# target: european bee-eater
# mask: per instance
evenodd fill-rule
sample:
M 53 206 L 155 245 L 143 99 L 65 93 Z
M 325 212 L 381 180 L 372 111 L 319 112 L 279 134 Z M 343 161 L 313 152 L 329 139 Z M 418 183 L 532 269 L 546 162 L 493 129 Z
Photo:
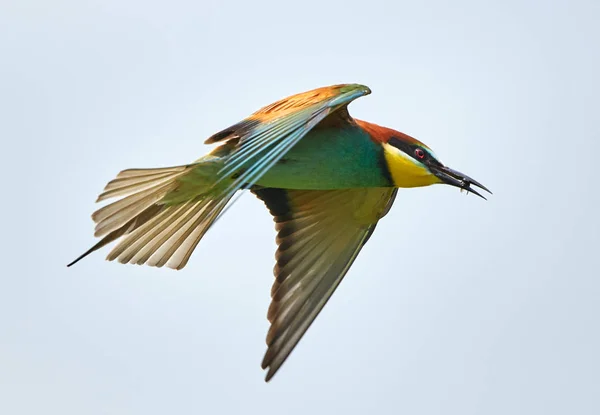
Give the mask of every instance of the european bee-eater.
M 350 117 L 347 107 L 350 102 L 371 92 L 368 87 L 356 84 L 344 84 L 320 88 L 283 99 L 261 109 L 242 121 L 208 138 L 206 144 L 219 143 L 218 147 L 193 163 L 174 167 L 124 170 L 108 183 L 96 201 L 120 198 L 94 212 L 95 236 L 103 238 L 69 266 L 112 241 L 119 240 L 106 259 L 120 262 L 183 269 L 198 243 L 238 190 L 248 189 L 266 204 L 276 223 L 278 248 L 268 318 L 271 323 L 266 340 L 268 347 L 262 363 L 267 381 L 277 372 L 333 293 L 380 220 L 390 209 L 398 188 L 417 187 L 445 183 L 481 196 L 471 185 L 490 191 L 475 180 L 442 164 L 430 148 L 416 139 L 400 132 Z

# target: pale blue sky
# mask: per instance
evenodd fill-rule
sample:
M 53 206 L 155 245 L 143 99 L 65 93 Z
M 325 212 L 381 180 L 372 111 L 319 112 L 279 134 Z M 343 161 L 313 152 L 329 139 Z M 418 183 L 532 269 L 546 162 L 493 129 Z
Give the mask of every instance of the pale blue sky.
M 0 413 L 7 414 L 367 414 L 600 414 L 600 271 L 600 210 L 596 164 L 600 135 L 599 1 L 418 2 L 344 1 L 261 2 L 191 1 L 12 1 L 0 5 L 0 134 L 3 150 L 3 262 L 0 293 Z M 202 140 L 268 103 L 295 92 L 346 81 L 368 84 L 374 93 L 353 103 L 352 115 L 403 131 L 425 141 L 447 164 L 474 177 L 495 192 L 488 202 L 439 186 L 402 192 L 328 305 L 272 382 L 265 385 L 261 368 L 275 248 L 273 223 L 262 203 L 245 195 L 209 233 L 183 271 L 105 263 L 106 249 L 68 270 L 65 265 L 94 242 L 91 215 L 97 193 L 123 168 L 165 166 L 190 162 L 207 151 Z

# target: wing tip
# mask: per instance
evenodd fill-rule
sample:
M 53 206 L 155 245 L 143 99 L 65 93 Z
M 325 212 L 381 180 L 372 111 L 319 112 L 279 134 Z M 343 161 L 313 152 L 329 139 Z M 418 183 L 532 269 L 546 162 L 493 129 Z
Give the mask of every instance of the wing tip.
M 268 353 L 267 353 L 264 358 L 262 364 L 261 362 L 261 367 L 263 370 L 267 370 L 267 372 L 265 376 L 265 382 L 269 382 L 277 372 L 281 365 L 277 366 L 273 366 L 273 362 L 271 358 L 267 362 L 267 357 Z
M 341 86 L 340 91 L 344 93 L 344 92 L 348 92 L 358 90 L 362 91 L 364 95 L 368 95 L 372 93 L 372 90 L 367 86 L 363 84 L 353 83 L 351 84 L 345 84 Z
M 276 372 L 269 369 L 266 375 L 265 376 L 265 383 L 268 383 L 272 378 L 275 374 Z

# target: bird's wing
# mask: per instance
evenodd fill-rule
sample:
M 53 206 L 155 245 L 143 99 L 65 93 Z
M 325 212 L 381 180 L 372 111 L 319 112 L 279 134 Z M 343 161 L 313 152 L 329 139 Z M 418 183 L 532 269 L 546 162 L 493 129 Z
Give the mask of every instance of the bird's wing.
M 346 110 L 347 105 L 355 99 L 371 92 L 368 87 L 356 84 L 344 84 L 321 88 L 296 95 L 283 99 L 261 109 L 242 121 L 214 135 L 206 140 L 207 144 L 225 141 L 235 146 L 219 174 L 220 178 L 228 180 L 233 177 L 234 179 L 224 191 L 225 194 L 232 194 L 240 188 L 249 188 L 314 127 L 335 113 L 335 122 L 341 123 L 353 122 Z
M 271 291 L 272 301 L 267 315 L 271 325 L 267 338 L 268 349 L 262 363 L 263 368 L 269 368 L 266 377 L 267 381 L 276 373 L 333 293 L 373 231 L 379 219 L 387 213 L 393 202 L 397 190 L 393 188 L 374 188 L 331 190 L 292 190 L 254 187 L 252 191 L 265 202 L 276 222 L 278 250 L 276 255 L 277 263 L 274 270 L 276 279 Z

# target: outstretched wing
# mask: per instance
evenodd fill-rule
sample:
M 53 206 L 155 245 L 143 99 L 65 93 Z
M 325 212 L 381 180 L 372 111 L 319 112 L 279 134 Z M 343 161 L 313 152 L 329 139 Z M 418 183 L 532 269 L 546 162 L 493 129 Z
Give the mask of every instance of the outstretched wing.
M 313 90 L 283 99 L 263 108 L 244 120 L 214 135 L 206 140 L 207 144 L 226 141 L 236 145 L 219 173 L 220 180 L 235 178 L 223 193 L 232 194 L 240 188 L 249 188 L 314 127 L 330 115 L 335 113 L 337 122 L 352 122 L 346 110 L 347 105 L 355 99 L 371 92 L 368 87 L 357 84 L 343 84 Z
M 276 222 L 278 249 L 276 255 L 277 263 L 274 270 L 276 279 L 272 288 L 272 301 L 267 315 L 271 325 L 267 338 L 268 349 L 262 363 L 263 368 L 269 368 L 266 377 L 267 381 L 277 372 L 333 293 L 373 231 L 378 221 L 387 213 L 393 202 L 397 190 L 393 188 L 371 188 L 317 191 L 293 190 L 254 187 L 252 191 L 265 202 Z

